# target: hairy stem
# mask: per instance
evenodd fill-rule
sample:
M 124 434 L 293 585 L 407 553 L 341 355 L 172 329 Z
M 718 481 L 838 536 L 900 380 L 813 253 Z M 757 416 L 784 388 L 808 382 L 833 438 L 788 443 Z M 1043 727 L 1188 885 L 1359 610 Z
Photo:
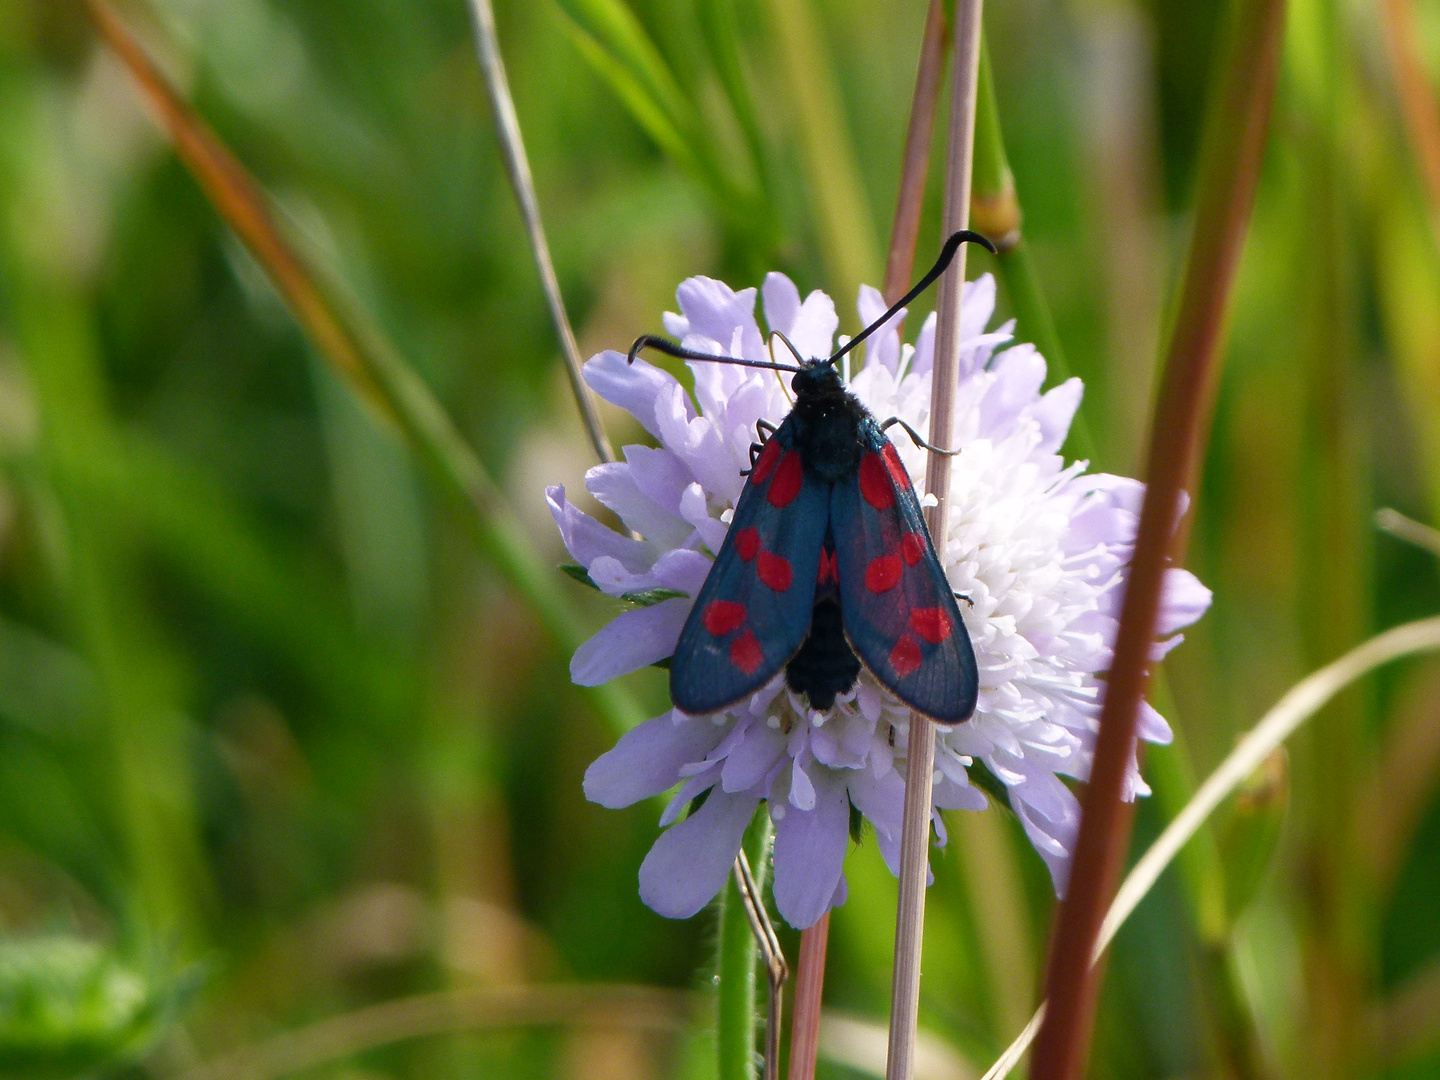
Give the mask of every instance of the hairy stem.
M 757 1055 L 757 949 L 753 933 L 734 873 L 728 876 L 722 896 L 716 971 L 719 978 L 717 1024 L 718 1061 L 718 1080 L 754 1080 Z M 746 831 L 743 848 L 752 868 L 758 890 L 763 895 L 769 860 L 771 825 L 768 811 L 763 805 Z

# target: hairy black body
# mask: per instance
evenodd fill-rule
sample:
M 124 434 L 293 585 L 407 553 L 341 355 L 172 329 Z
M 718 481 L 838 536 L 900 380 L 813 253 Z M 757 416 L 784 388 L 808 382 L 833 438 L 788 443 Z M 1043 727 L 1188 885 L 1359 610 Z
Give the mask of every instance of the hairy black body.
M 793 376 L 792 386 L 796 399 L 792 413 L 796 428 L 796 445 L 808 477 L 829 484 L 853 479 L 865 447 L 861 438 L 861 424 L 872 415 L 844 386 L 833 365 L 809 367 Z M 836 697 L 853 689 L 862 665 L 845 638 L 841 606 L 835 581 L 819 584 L 812 613 L 810 632 L 799 651 L 785 664 L 786 684 L 791 691 L 805 696 L 813 709 L 824 711 L 833 707 Z M 827 540 L 826 551 L 833 558 L 833 544 Z

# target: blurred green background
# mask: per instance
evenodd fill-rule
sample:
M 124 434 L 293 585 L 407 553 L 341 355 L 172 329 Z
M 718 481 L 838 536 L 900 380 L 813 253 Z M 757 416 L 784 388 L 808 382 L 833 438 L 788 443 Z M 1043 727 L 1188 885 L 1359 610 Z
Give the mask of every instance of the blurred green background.
M 164 142 L 125 72 L 71 0 L 0 0 L 0 1075 L 332 1078 L 705 1077 L 712 913 L 675 924 L 641 906 L 634 875 L 657 830 L 654 805 L 607 812 L 582 799 L 582 770 L 613 741 L 523 600 L 485 559 L 392 428 L 329 369 Z M 1409 7 L 1431 95 L 1440 93 L 1440 2 L 1292 0 L 1271 137 L 1238 289 L 1189 562 L 1217 598 L 1166 667 L 1177 746 L 1151 751 L 1137 849 L 1289 684 L 1380 628 L 1440 610 L 1436 558 L 1372 529 L 1376 506 L 1440 523 L 1440 211 L 1428 199 L 1398 110 L 1384 12 Z M 849 333 L 858 282 L 880 284 L 924 13 L 921 0 L 630 0 L 667 113 L 618 96 L 601 0 L 500 0 L 497 19 L 558 270 L 585 356 L 655 330 L 682 277 L 703 272 L 746 287 L 774 268 L 836 294 Z M 432 388 L 491 471 L 547 565 L 564 561 L 541 494 L 550 482 L 579 492 L 590 458 L 495 138 L 463 0 L 154 0 L 122 9 L 166 71 L 273 196 L 293 226 Z M 1415 661 L 1385 672 L 1320 715 L 1164 879 L 1121 936 L 1109 965 L 1092 1073 L 1096 1077 L 1440 1077 L 1440 661 Z M 1030 247 L 1072 369 L 1085 378 L 1096 468 L 1136 473 L 1166 307 L 1187 233 L 1190 185 L 1223 6 L 1212 0 L 994 0 L 986 14 L 999 108 Z M 1044 869 L 1005 812 L 955 819 L 929 901 L 922 1011 L 931 1077 L 978 1077 L 1033 1008 L 1053 901 Z M 851 899 L 834 917 L 825 1004 L 859 1026 L 828 1028 L 821 1075 L 857 1077 L 884 1047 L 895 889 L 870 841 L 850 854 Z M 588 983 L 664 988 L 644 1009 L 579 1025 L 561 992 Z M 335 1018 L 351 1036 L 386 1030 L 370 1005 L 408 1001 L 419 1021 L 355 1055 L 307 1025 Z M 517 1010 L 447 1007 L 468 991 L 539 987 Z M 604 601 L 561 579 L 581 635 L 613 614 Z M 933 254 L 940 223 L 936 160 L 919 258 Z M 651 712 L 664 707 L 663 676 L 628 680 Z M 196 1069 L 254 1046 L 263 1050 L 231 1074 Z M 615 444 L 641 439 L 639 426 L 606 413 Z

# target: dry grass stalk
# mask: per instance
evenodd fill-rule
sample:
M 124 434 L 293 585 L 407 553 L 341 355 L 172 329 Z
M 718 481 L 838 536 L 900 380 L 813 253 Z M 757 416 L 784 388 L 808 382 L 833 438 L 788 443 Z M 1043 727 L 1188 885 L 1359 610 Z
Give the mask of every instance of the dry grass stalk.
M 558 283 L 543 226 L 533 180 L 497 37 L 493 10 L 490 0 L 470 0 L 477 51 L 495 121 L 507 174 L 515 194 L 541 279 L 552 320 L 561 343 L 572 391 L 593 449 L 602 462 L 614 461 L 614 453 L 602 425 L 594 398 L 583 379 L 581 356 Z
M 934 730 L 928 719 L 912 715 L 909 734 L 890 1027 L 887 1080 L 910 1080 L 913 1075 L 930 828 L 932 775 L 934 766 Z M 981 34 L 982 0 L 957 0 L 955 12 L 955 43 L 943 234 L 947 236 L 968 226 Z M 938 320 L 932 386 L 930 442 L 947 450 L 953 443 L 954 397 L 958 376 L 960 319 L 965 275 L 965 249 L 962 245 L 949 271 L 941 278 L 937 302 Z M 927 522 L 937 551 L 944 552 L 947 538 L 947 509 L 951 459 L 944 454 L 930 454 L 925 489 L 936 500 L 927 512 Z

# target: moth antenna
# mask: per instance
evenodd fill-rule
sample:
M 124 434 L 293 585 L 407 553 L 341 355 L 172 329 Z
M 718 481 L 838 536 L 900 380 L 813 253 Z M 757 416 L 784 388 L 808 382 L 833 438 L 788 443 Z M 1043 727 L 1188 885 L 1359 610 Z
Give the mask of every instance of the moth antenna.
M 843 346 L 825 362 L 831 365 L 852 350 L 932 284 L 948 268 L 961 244 L 967 242 L 978 243 L 993 254 L 997 254 L 997 250 L 991 241 L 981 234 L 970 230 L 960 230 L 951 235 L 946 241 L 934 265 L 915 286 L 878 318 Z
M 791 353 L 802 366 L 807 364 L 807 361 L 803 358 L 789 338 L 782 332 L 778 331 L 774 331 L 774 335 L 780 339 Z
M 642 335 L 631 345 L 627 358 L 627 363 L 632 363 L 643 349 L 652 348 L 678 358 L 690 360 L 725 363 L 756 368 L 769 369 L 797 373 L 802 369 L 794 366 L 720 355 L 701 353 L 684 347 L 658 335 Z

